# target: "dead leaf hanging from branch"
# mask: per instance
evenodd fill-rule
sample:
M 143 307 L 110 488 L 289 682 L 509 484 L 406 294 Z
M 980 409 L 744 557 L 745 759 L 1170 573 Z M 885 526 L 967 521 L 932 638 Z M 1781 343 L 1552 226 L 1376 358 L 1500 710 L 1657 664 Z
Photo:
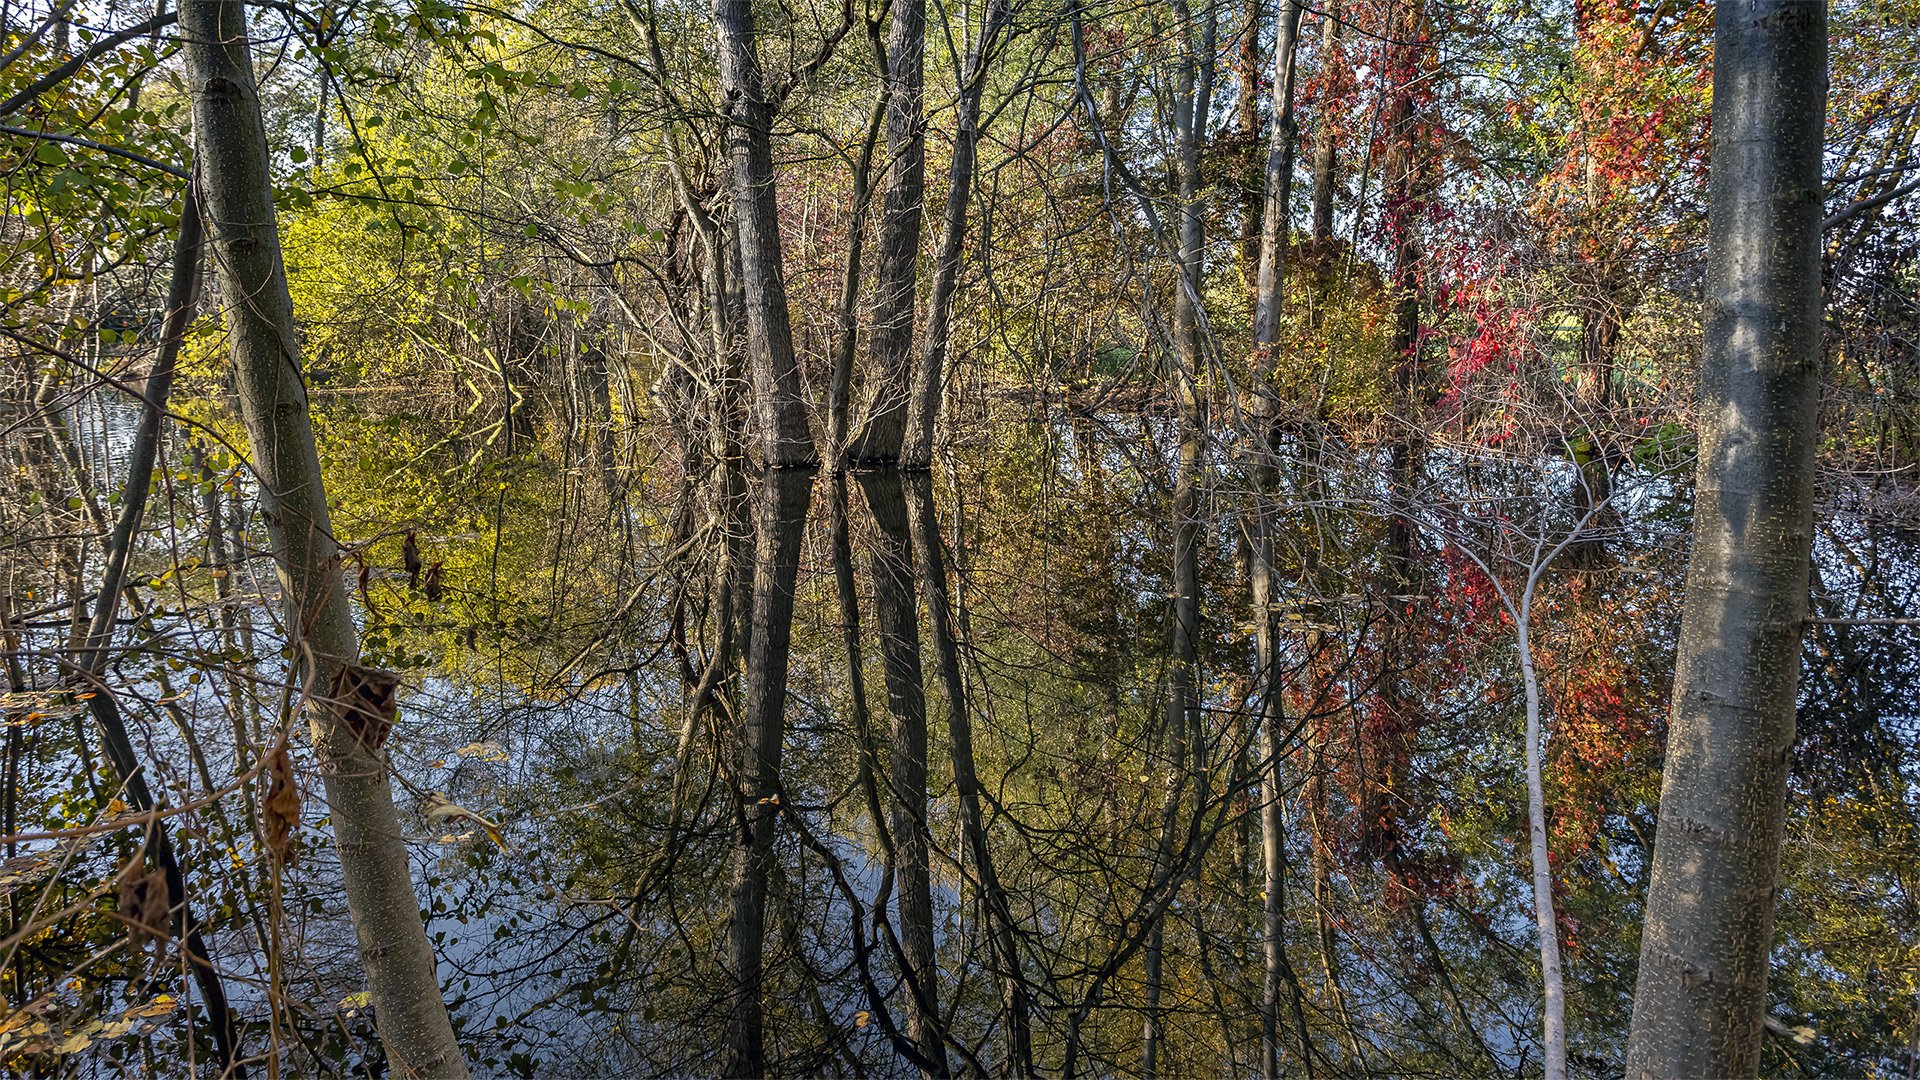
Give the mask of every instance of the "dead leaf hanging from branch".
M 300 815 L 300 796 L 293 774 L 290 756 L 283 745 L 274 749 L 265 761 L 265 770 L 269 778 L 269 789 L 263 806 L 267 845 L 283 867 L 292 867 L 298 858 L 294 835 Z

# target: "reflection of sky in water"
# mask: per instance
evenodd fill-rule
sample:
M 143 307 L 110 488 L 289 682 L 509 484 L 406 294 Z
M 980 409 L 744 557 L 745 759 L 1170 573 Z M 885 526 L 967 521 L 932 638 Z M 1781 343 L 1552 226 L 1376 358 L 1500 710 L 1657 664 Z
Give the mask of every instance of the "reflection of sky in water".
M 669 547 L 668 516 L 638 485 L 612 504 L 595 492 L 608 473 L 543 468 L 537 449 L 504 492 L 439 490 L 439 512 L 464 524 L 431 537 L 432 558 L 491 554 L 494 526 L 560 558 L 563 572 L 527 572 L 481 559 L 443 604 L 420 606 L 392 566 L 371 576 L 378 616 L 355 604 L 363 632 L 380 623 L 393 648 L 429 661 L 411 671 L 391 749 L 417 886 L 453 1002 L 469 1037 L 503 1052 L 512 1038 L 555 1067 L 688 1067 L 702 1048 L 649 1049 L 677 1032 L 690 993 L 631 974 L 586 1006 L 578 993 L 631 925 L 638 937 L 634 971 L 681 979 L 677 918 L 710 929 L 725 924 L 725 802 L 712 788 L 684 863 L 645 908 L 626 912 L 606 888 L 618 865 L 568 895 L 569 858 L 595 849 L 629 862 L 660 842 L 659 824 L 684 706 L 680 663 L 663 645 L 668 610 L 652 600 L 622 606 Z M 1022 801 L 1061 797 L 1059 729 L 1095 690 L 1072 650 L 1033 652 L 1063 603 L 1060 568 L 1086 559 L 1068 530 L 1107 528 L 1115 602 L 1135 604 L 1141 622 L 1108 616 L 1073 628 L 1115 656 L 1151 655 L 1164 593 L 1164 532 L 1151 514 L 1158 489 L 1137 472 L 1165 473 L 1174 444 L 1162 420 L 1124 418 L 1009 426 L 958 472 L 969 515 L 990 513 L 996 485 L 1033 481 L 1030 529 L 970 516 L 960 595 L 977 627 L 965 676 L 992 706 L 975 716 L 979 740 L 998 753 L 1027 738 L 1034 752 L 992 762 L 997 844 L 1015 830 L 1046 828 L 1053 809 Z M 881 886 L 882 866 L 851 771 L 822 480 L 803 552 L 787 714 L 787 790 L 865 908 Z M 1424 455 L 1411 495 L 1428 546 L 1448 541 L 1524 558 L 1535 540 L 1564 534 L 1577 470 L 1569 460 L 1477 459 L 1443 447 Z M 1910 538 L 1880 526 L 1873 497 L 1853 497 L 1822 519 L 1814 557 L 1825 597 L 1815 615 L 1855 619 L 1909 617 L 1920 578 Z M 361 989 L 310 753 L 302 751 L 308 854 L 287 885 L 296 995 L 320 1012 Z M 1394 493 L 1386 449 L 1340 452 L 1283 441 L 1277 463 L 1279 507 L 1321 552 L 1337 552 Z M 820 1005 L 863 1055 L 887 1059 L 878 1027 L 857 1027 L 868 1001 L 848 969 L 850 908 L 818 858 L 787 835 L 779 849 L 789 869 L 805 864 L 796 935 L 809 967 L 825 973 Z M 1685 485 L 1652 464 L 1617 467 L 1608 537 L 1624 558 L 1621 590 L 1684 566 Z M 1354 1009 L 1387 1017 L 1369 1039 L 1392 1040 L 1404 1025 L 1442 1023 L 1409 997 L 1403 925 L 1371 930 L 1362 915 L 1334 943 Z M 1461 870 L 1482 902 L 1479 928 L 1457 907 L 1431 905 L 1432 932 L 1467 964 L 1489 935 L 1516 949 L 1531 949 L 1531 915 L 1515 849 L 1482 853 Z M 1423 747 L 1415 768 L 1513 772 L 1519 719 L 1503 652 L 1444 704 L 1488 733 L 1465 751 Z M 1873 704 L 1913 794 L 1920 791 L 1920 708 L 1905 678 L 1912 627 L 1848 627 L 1883 690 Z M 1474 986 L 1466 1004 L 1488 1049 L 1511 1068 L 1533 1047 L 1536 991 L 1525 981 Z M 934 904 L 945 986 L 965 975 L 976 1009 L 989 974 L 954 969 L 979 916 L 950 857 L 934 859 Z M 1041 886 L 1021 917 L 1036 941 L 1067 955 L 1089 899 L 1042 861 L 1018 872 Z M 69 413 L 91 470 L 114 476 L 138 414 L 133 404 L 93 399 Z M 214 676 L 178 691 L 215 779 L 233 774 L 227 682 Z M 1250 487 L 1224 456 L 1208 478 L 1206 541 L 1225 589 L 1240 532 L 1229 509 Z M 275 586 L 258 560 L 232 578 L 265 660 L 250 673 L 270 684 L 283 678 L 277 610 L 243 602 Z M 178 731 L 138 709 L 159 781 L 196 787 Z M 174 654 L 219 646 L 210 611 L 193 604 L 158 625 Z M 502 823 L 509 851 L 497 852 L 468 821 L 426 821 L 415 811 L 428 791 Z M 935 762 L 932 830 L 940 852 L 963 851 L 945 763 Z M 1116 670 L 1125 725 L 1156 709 L 1155 668 Z M 887 718 L 870 595 L 864 595 L 869 705 L 884 742 Z M 177 539 L 151 534 L 144 550 L 200 552 L 196 498 L 186 489 Z M 251 934 L 217 934 L 213 950 L 240 975 L 263 976 Z M 133 697 L 160 697 L 150 655 L 134 654 L 115 671 Z M 1215 679 L 1202 692 L 1216 738 L 1244 691 Z M 929 724 L 936 756 L 945 745 L 945 707 L 927 655 Z M 1104 526 L 1092 523 L 1080 501 L 1097 478 L 1115 505 Z M 232 991 L 242 1012 L 260 1014 L 260 985 L 240 978 Z M 1332 876 L 1336 904 L 1374 886 L 1340 871 Z M 352 437 L 357 407 L 324 403 L 341 418 L 328 437 Z M 1618 873 L 1636 882 L 1643 871 L 1637 850 L 1618 847 Z M 867 913 L 866 929 L 882 986 L 894 984 Z M 1226 626 L 1221 658 L 1241 655 L 1246 629 Z M 1839 691 L 1816 673 L 1804 692 L 1820 700 Z M 1640 630 L 1658 648 L 1670 648 L 1670 624 Z M 695 757 L 703 786 L 711 735 L 703 730 Z M 417 416 L 430 445 L 458 440 Z M 580 658 L 560 685 L 540 676 Z M 170 464 L 186 468 L 185 443 L 175 436 Z M 35 648 L 53 644 L 56 629 L 32 631 Z M 215 892 L 222 875 L 201 871 L 201 887 Z M 1174 910 L 1205 911 L 1188 893 Z

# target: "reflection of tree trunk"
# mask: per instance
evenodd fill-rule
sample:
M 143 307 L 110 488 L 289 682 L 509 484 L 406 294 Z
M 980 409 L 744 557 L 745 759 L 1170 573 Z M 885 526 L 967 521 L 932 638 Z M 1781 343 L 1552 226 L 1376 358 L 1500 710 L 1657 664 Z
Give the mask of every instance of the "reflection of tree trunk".
M 1200 782 L 1196 798 L 1202 806 L 1206 797 L 1204 733 L 1198 729 L 1197 674 L 1198 615 L 1198 483 L 1204 437 L 1199 375 L 1204 359 L 1205 330 L 1203 309 L 1205 220 L 1200 159 L 1205 119 L 1210 112 L 1217 9 L 1208 9 L 1202 41 L 1193 39 L 1192 14 L 1184 0 L 1175 0 L 1174 16 L 1186 29 L 1173 104 L 1176 149 L 1178 262 L 1172 313 L 1173 346 L 1171 386 L 1178 408 L 1179 447 L 1170 510 L 1172 541 L 1172 631 L 1163 733 L 1163 760 L 1168 774 L 1155 856 L 1156 877 L 1172 873 L 1172 858 L 1189 774 Z M 1161 1033 L 1159 1012 L 1164 962 L 1164 915 L 1152 917 L 1145 944 L 1142 1072 L 1148 1079 L 1158 1074 Z
M 891 825 L 901 941 L 908 984 L 908 1029 L 922 1055 L 945 1071 L 945 1051 L 939 1016 L 929 866 L 931 839 L 927 816 L 927 740 L 926 707 L 908 516 L 900 473 L 892 469 L 860 473 L 859 479 L 877 527 L 870 562 L 875 591 L 875 618 L 893 722 L 890 761 L 892 803 Z
M 929 611 L 940 679 L 948 705 L 950 752 L 966 845 L 975 869 L 995 960 L 1002 976 L 1003 1002 L 1008 1015 L 1007 1054 L 1003 1072 L 1009 1076 L 1031 1076 L 1034 1072 L 1030 1026 L 1030 1005 L 1014 936 L 1014 919 L 996 870 L 981 805 L 981 787 L 975 769 L 971 713 L 948 598 L 947 573 L 929 473 L 918 473 L 911 479 L 914 513 L 910 526 L 919 564 L 922 593 Z
M 1612 494 L 1611 434 L 1614 403 L 1614 355 L 1621 331 L 1621 317 L 1616 305 L 1616 293 L 1607 289 L 1601 298 L 1581 313 L 1581 336 L 1576 372 L 1576 388 L 1579 413 L 1576 420 L 1584 430 L 1584 437 L 1572 450 L 1579 473 L 1573 487 L 1573 512 L 1576 520 L 1587 520 L 1597 507 L 1603 507 Z M 1597 534 L 1577 539 L 1566 550 L 1565 559 L 1573 569 L 1600 570 L 1608 560 L 1603 517 L 1612 516 L 1604 510 L 1589 521 L 1588 528 Z
M 1290 986 L 1304 1069 L 1310 1077 L 1313 1067 L 1298 984 L 1285 953 L 1285 842 L 1279 779 L 1282 745 L 1278 726 L 1283 722 L 1281 660 L 1274 606 L 1277 599 L 1274 540 L 1275 483 L 1272 402 L 1263 403 L 1255 473 L 1256 490 L 1251 526 L 1250 589 L 1255 626 L 1259 733 L 1260 819 L 1262 837 L 1264 978 L 1261 1011 L 1262 1050 L 1261 1075 L 1270 1080 L 1280 1075 L 1279 1003 L 1283 984 Z M 1294 87 L 1295 55 L 1301 8 L 1297 0 L 1283 0 L 1278 20 L 1273 81 L 1274 126 L 1265 165 L 1265 193 L 1258 264 L 1254 282 L 1253 330 L 1260 383 L 1275 363 L 1271 352 L 1278 340 L 1290 229 L 1291 186 L 1295 150 Z
M 1694 506 L 1694 529 L 1626 1076 L 1754 1075 L 1759 1066 L 1773 919 L 1809 579 L 1820 385 L 1822 174 L 1827 55 L 1826 4 L 1758 0 L 1747 5 L 1721 5 L 1715 25 L 1712 170 L 1706 286 L 1700 449 Z
M 831 475 L 830 501 L 831 540 L 843 642 L 847 658 L 850 707 L 858 756 L 857 779 L 866 799 L 871 823 L 886 859 L 892 861 L 892 843 L 877 785 L 878 754 L 872 730 L 865 683 L 856 577 L 850 539 L 845 471 L 836 471 Z
M 849 447 L 848 458 L 859 462 L 886 463 L 897 462 L 904 434 L 912 363 L 916 299 L 925 189 L 924 108 L 925 0 L 893 0 L 885 60 L 888 165 L 877 242 L 870 352 L 875 370 L 875 391 L 864 428 Z
M 176 360 L 187 328 L 194 319 L 198 300 L 202 232 L 195 188 L 185 190 L 160 350 L 144 382 L 145 403 L 129 458 L 118 516 L 106 541 L 106 564 L 91 620 L 82 643 L 78 666 L 86 682 L 96 683 L 108 662 L 122 594 L 128 591 L 128 564 L 143 518 L 162 438 Z M 208 955 L 166 823 L 157 819 L 152 825 L 151 854 L 165 876 L 175 907 L 171 920 L 176 934 L 183 937 L 195 980 L 201 989 L 214 1025 L 214 1043 L 224 1068 L 240 1070 L 232 1016 L 223 987 Z M 101 731 L 103 746 L 123 782 L 128 801 L 135 810 L 147 814 L 159 809 L 114 695 L 98 691 L 87 696 L 89 709 Z M 81 465 L 77 452 L 70 464 Z
M 356 732 L 349 709 L 323 699 L 339 673 L 358 662 L 357 633 L 346 595 L 299 364 L 298 339 L 275 222 L 270 164 L 249 50 L 244 7 L 233 0 L 186 0 L 179 11 L 192 88 L 193 119 L 210 236 L 227 308 L 227 339 L 268 530 L 287 601 L 287 634 L 313 702 L 312 718 L 344 885 L 382 1037 L 396 1073 L 463 1078 L 468 1074 L 440 990 L 434 959 L 422 923 L 383 756 Z
M 724 1075 L 734 1077 L 765 1076 L 763 999 L 765 907 L 778 805 L 792 617 L 802 537 L 813 478 L 813 471 L 772 469 L 762 475 L 753 510 L 756 541 L 751 584 L 750 632 L 742 644 L 746 666 L 736 783 L 739 828 L 733 862 L 727 966 L 733 980 L 728 1005 L 730 1041 Z
M 772 154 L 772 103 L 767 99 L 757 52 L 755 21 L 750 0 L 714 0 L 714 19 L 718 43 L 720 80 L 728 115 L 728 135 L 742 293 L 754 391 L 754 409 L 766 464 L 773 466 L 806 465 L 816 460 L 794 347 L 784 278 Z

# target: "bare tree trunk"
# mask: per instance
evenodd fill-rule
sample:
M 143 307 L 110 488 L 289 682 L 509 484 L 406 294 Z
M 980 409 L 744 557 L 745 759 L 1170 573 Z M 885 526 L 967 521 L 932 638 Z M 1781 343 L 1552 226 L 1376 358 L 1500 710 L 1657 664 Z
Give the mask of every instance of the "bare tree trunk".
M 1316 248 L 1325 245 L 1332 237 L 1336 155 L 1332 125 L 1326 113 L 1333 103 L 1322 101 L 1312 164 L 1312 214 L 1311 239 Z M 1323 67 L 1332 62 L 1337 47 L 1340 24 L 1339 0 L 1327 0 L 1321 14 L 1321 43 L 1318 60 Z
M 192 92 L 194 125 L 209 231 L 227 309 L 228 344 L 266 521 L 287 605 L 287 633 L 313 706 L 310 712 L 347 899 L 383 1043 L 397 1075 L 465 1077 L 468 1073 L 441 994 L 434 958 L 423 927 L 379 740 L 358 735 L 367 725 L 355 702 L 328 700 L 338 676 L 358 662 L 358 639 L 340 569 L 299 360 L 299 345 L 275 221 L 268 151 L 252 66 L 244 7 L 236 0 L 186 0 L 179 9 Z
M 829 379 L 827 406 L 827 453 L 832 460 L 839 461 L 847 448 L 852 378 L 856 356 L 858 303 L 865 237 L 872 201 L 870 187 L 873 156 L 879 131 L 886 117 L 887 98 L 883 93 L 874 105 L 866 135 L 854 165 L 851 179 L 853 203 L 847 228 L 848 245 L 843 266 L 842 296 L 837 314 L 836 342 Z
M 1297 39 L 1302 10 L 1298 0 L 1281 0 L 1273 67 L 1273 106 L 1274 118 L 1264 170 L 1265 193 L 1259 259 L 1255 279 L 1253 331 L 1256 348 L 1270 348 L 1277 339 L 1285 279 L 1285 250 L 1289 240 L 1289 216 L 1297 132 L 1294 116 L 1294 80 Z
M 950 752 L 965 841 L 977 875 L 994 958 L 1000 969 L 1007 1020 L 1007 1042 L 1003 1073 L 1009 1076 L 1034 1075 L 1030 1019 L 1031 1008 L 1014 935 L 1014 921 L 1008 900 L 997 874 L 981 805 L 981 789 L 975 766 L 971 712 L 952 620 L 943 545 L 933 500 L 931 476 L 921 472 L 910 479 L 914 508 L 911 531 L 920 569 L 922 595 L 929 610 L 940 678 L 948 705 Z
M 751 590 L 750 625 L 742 643 L 746 674 L 737 780 L 738 828 L 730 902 L 727 968 L 734 980 L 728 1003 L 730 1043 L 723 1075 L 733 1077 L 766 1076 L 762 991 L 766 903 L 775 822 L 779 814 L 780 764 L 785 732 L 785 705 L 793 609 L 801 543 L 814 474 L 811 470 L 770 469 L 763 475 L 754 508 L 756 543 Z
M 1263 5 L 1262 0 L 1245 0 L 1245 23 L 1233 68 L 1236 84 L 1235 134 L 1251 154 L 1258 139 L 1262 123 L 1260 107 L 1260 34 Z M 1249 179 L 1241 185 L 1239 235 L 1243 281 L 1251 293 L 1256 283 L 1259 258 L 1262 211 L 1265 195 L 1263 189 Z
M 1177 268 L 1172 314 L 1173 349 L 1171 383 L 1177 406 L 1180 443 L 1170 506 L 1173 580 L 1171 647 L 1163 738 L 1168 781 L 1156 859 L 1161 876 L 1171 872 L 1170 862 L 1188 775 L 1201 779 L 1200 801 L 1204 805 L 1205 738 L 1197 723 L 1199 483 L 1204 436 L 1199 377 L 1205 358 L 1204 267 L 1205 213 L 1201 173 L 1201 150 L 1210 111 L 1218 8 L 1207 7 L 1204 30 L 1196 41 L 1195 14 L 1184 0 L 1174 0 L 1173 11 L 1182 28 L 1183 50 L 1172 106 L 1176 146 Z M 1158 1073 L 1161 1038 L 1159 1003 L 1162 990 L 1165 913 L 1153 916 L 1144 946 L 1144 1010 L 1141 1072 L 1150 1079 Z
M 1568 1055 L 1564 974 L 1558 938 L 1543 777 L 1543 732 L 1540 689 L 1532 652 L 1530 614 L 1536 578 L 1529 581 L 1514 620 L 1525 702 L 1524 763 L 1528 796 L 1529 846 L 1536 923 L 1542 972 L 1544 1067 L 1545 1080 L 1566 1080 Z
M 1720 5 L 1716 28 L 1701 444 L 1696 482 L 1694 532 L 1627 1068 L 1628 1077 L 1753 1076 L 1758 1071 L 1802 632 L 1808 601 L 1819 389 L 1823 132 L 1827 81 L 1826 4 L 1820 0 L 1754 0 Z
M 929 864 L 931 839 L 927 816 L 927 734 L 926 705 L 908 515 L 900 472 L 888 469 L 858 475 L 877 529 L 870 562 L 875 598 L 875 616 L 892 719 L 890 766 L 892 853 L 898 889 L 898 913 L 908 1001 L 908 1030 L 920 1054 L 946 1074 L 945 1045 L 939 1013 Z
M 1304 1070 L 1312 1075 L 1311 1049 L 1305 1031 L 1297 983 L 1288 964 L 1284 946 L 1285 834 L 1279 791 L 1281 743 L 1277 729 L 1283 719 L 1281 661 L 1275 612 L 1274 511 L 1275 482 L 1272 408 L 1260 409 L 1252 528 L 1251 598 L 1255 620 L 1261 790 L 1260 817 L 1264 879 L 1262 930 L 1265 968 L 1261 1008 L 1262 1076 L 1270 1080 L 1280 1075 L 1280 998 L 1283 984 L 1294 987 L 1294 1006 Z M 1297 0 L 1281 0 L 1273 60 L 1272 127 L 1264 172 L 1265 192 L 1254 286 L 1253 327 L 1258 383 L 1264 391 L 1278 338 L 1289 242 L 1292 177 L 1297 135 L 1294 117 L 1294 75 L 1301 7 Z
M 925 0 L 893 0 L 886 58 L 888 168 L 877 240 L 874 309 L 869 351 L 874 365 L 875 390 L 863 429 L 848 448 L 847 458 L 864 463 L 890 464 L 898 461 L 905 430 L 912 363 L 919 259 L 925 191 L 924 106 Z
M 765 92 L 757 51 L 751 0 L 713 0 L 720 78 L 725 107 L 738 245 L 756 419 L 765 463 L 775 468 L 811 465 L 817 461 L 794 348 L 783 267 L 771 143 L 772 105 Z
M 1008 0 L 989 0 L 983 26 L 968 59 L 957 106 L 958 116 L 940 246 L 935 256 L 934 275 L 918 367 L 913 381 L 905 434 L 900 459 L 904 467 L 922 469 L 931 465 L 934 427 L 943 395 L 951 331 L 951 314 L 958 283 L 978 146 L 981 105 L 988 67 L 998 36 L 1011 17 Z

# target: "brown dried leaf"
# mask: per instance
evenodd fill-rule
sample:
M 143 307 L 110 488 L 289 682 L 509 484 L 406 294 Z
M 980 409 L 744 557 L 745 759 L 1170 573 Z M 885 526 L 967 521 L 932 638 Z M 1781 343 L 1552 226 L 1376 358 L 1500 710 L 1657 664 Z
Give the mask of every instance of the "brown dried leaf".
M 161 869 L 141 874 L 136 863 L 131 862 L 121 871 L 118 904 L 119 914 L 131 923 L 130 947 L 138 951 L 149 938 L 164 940 L 170 936 L 171 894 L 165 872 Z
M 269 788 L 263 806 L 267 845 L 283 866 L 291 867 L 295 864 L 297 856 L 294 834 L 300 818 L 300 795 L 293 774 L 290 756 L 283 745 L 270 753 L 264 764 L 269 781 Z

